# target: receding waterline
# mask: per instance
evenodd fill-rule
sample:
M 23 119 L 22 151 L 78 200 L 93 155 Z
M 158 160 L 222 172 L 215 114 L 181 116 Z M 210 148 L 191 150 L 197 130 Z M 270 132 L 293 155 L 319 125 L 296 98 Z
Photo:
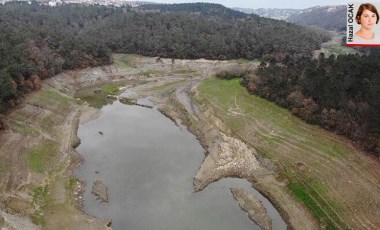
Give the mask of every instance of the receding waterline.
M 121 104 L 120 102 L 115 102 L 102 108 L 102 116 L 79 127 L 78 134 L 82 144 L 76 150 L 86 158 L 76 175 L 87 182 L 87 186 L 84 196 L 84 209 L 86 213 L 102 218 L 111 218 L 113 229 L 130 229 L 134 230 L 185 229 L 227 230 L 259 229 L 240 208 L 230 193 L 229 186 L 250 187 L 248 182 L 240 180 L 233 181 L 225 180 L 212 184 L 201 192 L 193 193 L 193 177 L 201 164 L 204 157 L 204 150 L 194 136 L 186 130 L 181 129 L 155 109 Z M 108 187 L 109 203 L 99 203 L 91 193 L 92 182 L 100 180 Z M 274 229 L 286 229 L 273 224 Z

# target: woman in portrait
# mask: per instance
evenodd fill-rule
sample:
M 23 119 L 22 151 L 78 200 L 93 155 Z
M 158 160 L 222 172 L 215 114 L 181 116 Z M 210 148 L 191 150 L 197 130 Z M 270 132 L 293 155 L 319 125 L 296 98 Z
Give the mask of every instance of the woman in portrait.
M 376 35 L 372 30 L 375 25 L 378 24 L 379 19 L 379 15 L 377 10 L 375 6 L 374 5 L 369 3 L 364 3 L 366 4 L 361 4 L 357 12 L 356 17 L 356 22 L 360 25 L 361 25 L 360 29 L 355 33 L 354 39 L 355 43 L 380 43 L 379 39 Z

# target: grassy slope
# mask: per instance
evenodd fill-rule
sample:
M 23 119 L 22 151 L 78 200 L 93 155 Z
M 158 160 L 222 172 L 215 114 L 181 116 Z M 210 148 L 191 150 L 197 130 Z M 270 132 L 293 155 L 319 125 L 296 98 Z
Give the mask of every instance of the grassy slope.
M 240 86 L 240 79 L 225 81 L 211 78 L 202 82 L 200 86 L 200 94 L 205 97 L 208 105 L 212 104 L 216 112 L 237 135 L 255 148 L 263 155 L 271 159 L 277 167 L 280 178 L 288 180 L 288 190 L 311 210 L 320 223 L 328 229 L 373 229 L 380 228 L 378 213 L 380 206 L 380 164 L 354 149 L 348 141 L 314 126 L 305 123 L 292 115 L 286 110 L 255 96 L 248 94 L 244 88 Z
M 18 176 L 15 185 L 9 186 L 9 190 L 16 195 L 19 189 L 29 195 L 33 198 L 31 204 L 33 208 L 30 215 L 33 222 L 38 225 L 42 225 L 48 229 L 57 229 L 48 226 L 47 222 L 65 218 L 78 212 L 69 201 L 54 201 L 55 195 L 52 191 L 55 185 L 54 181 L 65 163 L 60 161 L 61 153 L 59 148 L 64 135 L 69 135 L 61 129 L 63 124 L 67 123 L 66 119 L 72 111 L 74 107 L 78 102 L 75 99 L 62 94 L 50 86 L 44 85 L 41 90 L 31 93 L 25 100 L 25 105 L 15 110 L 8 116 L 10 133 L 14 133 L 9 140 L 0 151 L 0 157 L 5 151 L 6 156 L 0 165 L 0 172 L 3 167 L 4 175 L 0 174 L 1 178 L 0 184 L 8 180 L 5 176 L 12 174 Z M 70 207 L 70 212 L 64 212 L 60 209 L 55 208 L 58 202 L 61 206 Z M 61 216 L 53 216 L 56 211 L 61 213 Z M 22 184 L 26 184 L 26 186 L 18 187 Z M 68 182 L 62 181 L 63 185 Z M 68 177 L 63 179 L 69 181 Z M 25 201 L 27 205 L 31 202 Z M 49 218 L 45 217 L 49 214 Z
M 121 83 L 112 83 L 108 84 L 105 84 L 96 86 L 84 87 L 78 90 L 76 93 L 75 97 L 81 99 L 81 101 L 85 101 L 91 105 L 92 107 L 99 108 L 99 109 L 106 105 L 111 103 L 114 101 L 112 98 L 108 98 L 107 95 L 109 95 L 116 96 L 119 92 L 119 88 L 124 85 Z

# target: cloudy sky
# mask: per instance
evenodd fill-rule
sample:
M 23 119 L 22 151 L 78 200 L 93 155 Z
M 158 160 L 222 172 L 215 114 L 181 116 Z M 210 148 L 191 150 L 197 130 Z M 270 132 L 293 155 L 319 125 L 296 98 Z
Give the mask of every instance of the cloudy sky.
M 356 1 L 339 0 L 316 0 L 312 1 L 308 0 L 141 0 L 144 1 L 148 1 L 162 3 L 178 3 L 201 2 L 206 2 L 219 3 L 224 5 L 228 7 L 254 8 L 286 8 L 301 9 L 319 5 L 333 5 L 346 4 L 349 2 L 355 2 Z

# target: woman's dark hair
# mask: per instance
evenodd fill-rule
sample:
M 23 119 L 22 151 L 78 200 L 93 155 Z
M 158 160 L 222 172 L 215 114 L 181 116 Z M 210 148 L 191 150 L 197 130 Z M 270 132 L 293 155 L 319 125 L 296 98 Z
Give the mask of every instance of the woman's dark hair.
M 376 14 L 377 17 L 376 24 L 378 24 L 379 18 L 379 14 L 376 8 L 373 4 L 367 3 L 360 5 L 356 15 L 356 21 L 359 25 L 360 23 L 361 25 L 360 18 L 364 10 L 368 10 Z

